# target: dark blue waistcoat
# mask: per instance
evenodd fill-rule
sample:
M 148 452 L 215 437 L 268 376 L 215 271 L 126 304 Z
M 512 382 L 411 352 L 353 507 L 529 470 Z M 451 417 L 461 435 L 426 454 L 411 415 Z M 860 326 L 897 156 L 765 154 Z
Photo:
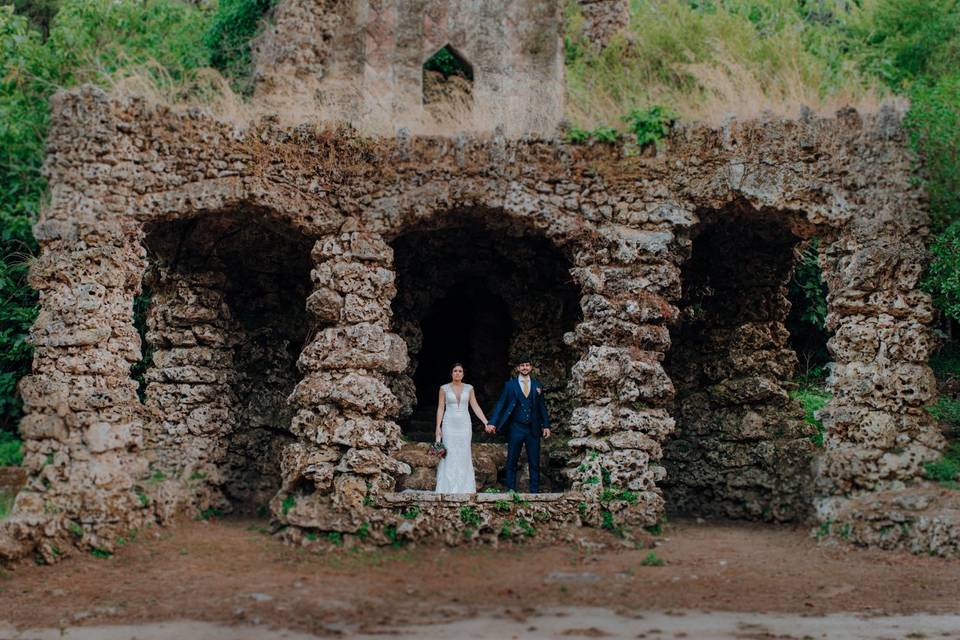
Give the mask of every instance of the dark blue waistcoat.
M 532 422 L 532 417 L 534 408 L 535 396 L 535 391 L 531 388 L 531 393 L 526 397 L 520 392 L 516 412 L 512 421 L 524 426 L 529 426 Z

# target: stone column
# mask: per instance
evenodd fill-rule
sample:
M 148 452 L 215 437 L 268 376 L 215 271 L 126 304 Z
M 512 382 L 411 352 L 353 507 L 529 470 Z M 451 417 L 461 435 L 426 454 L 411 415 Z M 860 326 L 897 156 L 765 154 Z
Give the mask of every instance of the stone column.
M 297 362 L 304 376 L 289 398 L 297 410 L 290 429 L 299 440 L 285 448 L 282 467 L 283 486 L 270 505 L 275 517 L 281 522 L 303 528 L 352 532 L 361 527 L 378 495 L 394 490 L 396 475 L 410 473 L 410 467 L 391 456 L 401 447 L 400 429 L 392 420 L 400 404 L 388 386 L 389 376 L 402 372 L 407 364 L 406 346 L 400 337 L 390 332 L 390 302 L 395 294 L 392 249 L 377 235 L 364 232 L 352 218 L 345 223 L 339 233 L 317 242 L 311 254 L 316 265 L 311 274 L 316 289 L 307 300 L 307 308 L 320 324 L 316 334 Z
M 660 463 L 662 441 L 675 425 L 665 408 L 675 391 L 661 364 L 671 341 L 666 323 L 676 315 L 676 308 L 665 298 L 679 287 L 679 270 L 668 261 L 650 256 L 647 260 L 596 265 L 594 256 L 582 252 L 576 255 L 573 273 L 584 293 L 582 300 L 583 320 L 565 339 L 585 352 L 573 369 L 573 385 L 577 399 L 570 426 L 570 447 L 575 451 L 567 471 L 574 489 L 588 495 L 586 520 L 612 528 L 624 524 L 652 526 L 661 518 L 664 502 L 656 483 L 666 475 Z
M 834 398 L 819 414 L 827 430 L 824 454 L 818 465 L 817 492 L 822 497 L 818 506 L 821 518 L 830 518 L 831 502 L 827 496 L 842 496 L 864 491 L 902 488 L 904 483 L 922 477 L 922 464 L 938 458 L 945 444 L 933 419 L 924 408 L 936 398 L 935 378 L 926 362 L 934 340 L 929 326 L 934 314 L 929 296 L 918 289 L 926 258 L 921 235 L 886 236 L 874 228 L 866 234 L 847 233 L 825 246 L 820 260 L 829 289 L 827 325 L 834 334 L 828 344 L 835 362 L 829 381 Z
M 149 421 L 146 433 L 147 452 L 151 459 L 154 483 L 167 478 L 178 481 L 156 492 L 160 503 L 159 513 L 165 519 L 188 504 L 199 510 L 212 509 L 227 510 L 229 505 L 220 488 L 223 483 L 222 464 L 228 447 L 228 438 L 237 426 L 234 359 L 233 349 L 239 337 L 239 330 L 233 321 L 225 299 L 226 275 L 220 272 L 178 273 L 159 268 L 151 284 L 153 294 L 148 314 L 148 341 L 155 349 L 152 366 L 146 373 L 145 400 Z
M 29 336 L 35 348 L 33 374 L 22 379 L 20 387 L 26 413 L 20 425 L 25 449 L 24 467 L 29 471 L 29 482 L 18 496 L 11 516 L 3 525 L 6 531 L 0 553 L 13 556 L 35 549 L 46 562 L 53 562 L 73 545 L 110 551 L 118 536 L 126 536 L 131 528 L 140 527 L 148 516 L 147 499 L 134 488 L 147 466 L 140 454 L 143 423 L 135 383 L 130 376 L 130 366 L 140 359 L 140 340 L 132 322 L 133 299 L 139 288 L 145 261 L 137 224 L 95 217 L 104 207 L 79 195 L 72 200 L 61 191 L 44 220 L 33 229 L 43 252 L 31 269 L 30 284 L 39 292 L 41 309 Z

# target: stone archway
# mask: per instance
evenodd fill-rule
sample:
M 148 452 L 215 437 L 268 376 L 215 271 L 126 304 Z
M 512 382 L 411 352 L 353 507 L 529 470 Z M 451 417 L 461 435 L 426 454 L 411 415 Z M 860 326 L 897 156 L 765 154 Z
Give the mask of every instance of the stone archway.
M 280 453 L 293 438 L 290 429 L 292 412 L 286 399 L 300 377 L 295 365 L 312 326 L 303 302 L 310 291 L 310 239 L 285 225 L 272 223 L 263 211 L 239 209 L 235 212 L 154 223 L 145 228 L 149 263 L 144 285 L 151 293 L 147 316 L 147 343 L 152 352 L 152 365 L 146 370 L 144 441 L 150 456 L 154 482 L 168 478 L 180 483 L 183 500 L 201 513 L 236 511 L 262 514 L 280 487 Z
M 558 433 L 565 433 L 574 402 L 570 392 L 571 368 L 581 354 L 564 342 L 564 334 L 573 330 L 581 318 L 579 288 L 572 282 L 570 256 L 540 235 L 516 227 L 508 232 L 485 221 L 499 217 L 496 211 L 455 216 L 450 227 L 410 230 L 393 238 L 394 266 L 397 276 L 397 295 L 392 302 L 394 330 L 406 341 L 411 362 L 392 387 L 401 402 L 400 423 L 410 440 L 433 441 L 438 386 L 448 381 L 451 363 L 461 361 L 483 409 L 489 414 L 518 355 L 525 354 L 535 362 L 537 378 L 546 386 L 548 408 Z M 474 459 L 482 461 L 481 484 L 493 485 L 503 473 L 503 443 L 477 430 Z M 544 489 L 557 492 L 569 483 L 560 473 L 569 454 L 561 439 L 544 443 Z M 414 470 L 415 482 L 405 484 L 417 488 L 432 488 L 432 474 Z M 413 465 L 429 459 L 409 453 L 402 458 Z
M 676 432 L 665 444 L 664 455 L 667 475 L 663 483 L 668 511 L 679 514 L 774 520 L 799 520 L 810 513 L 813 489 L 814 427 L 803 420 L 804 409 L 788 395 L 798 362 L 785 324 L 790 310 L 786 289 L 794 269 L 795 248 L 801 239 L 790 226 L 793 216 L 786 212 L 760 211 L 738 201 L 723 210 L 701 212 L 701 223 L 692 230 L 691 254 L 683 265 L 679 320 L 674 327 L 666 368 L 678 392 L 672 410 L 677 423 Z

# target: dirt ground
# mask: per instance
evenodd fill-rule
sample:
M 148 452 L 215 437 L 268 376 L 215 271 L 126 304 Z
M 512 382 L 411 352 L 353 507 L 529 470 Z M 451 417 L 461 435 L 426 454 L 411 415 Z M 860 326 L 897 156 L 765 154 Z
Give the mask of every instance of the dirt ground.
M 553 628 L 549 635 L 607 636 L 619 634 L 597 626 L 596 620 L 620 620 L 619 631 L 632 629 L 625 621 L 657 616 L 676 619 L 696 629 L 696 612 L 755 613 L 783 617 L 796 630 L 800 620 L 835 620 L 840 630 L 843 617 L 821 618 L 828 614 L 856 614 L 870 618 L 924 614 L 938 623 L 923 627 L 934 634 L 913 637 L 960 637 L 960 562 L 818 544 L 805 529 L 745 523 L 679 521 L 669 524 L 655 552 L 665 566 L 641 565 L 651 549 L 624 548 L 618 539 L 595 532 L 585 545 L 540 545 L 534 540 L 522 546 L 466 548 L 409 547 L 374 550 L 343 550 L 322 556 L 286 546 L 266 534 L 262 522 L 245 520 L 183 522 L 174 528 L 146 531 L 109 559 L 78 555 L 52 567 L 25 563 L 3 571 L 0 581 L 0 637 L 25 637 L 13 629 L 75 630 L 68 638 L 93 625 L 126 625 L 129 630 L 152 623 L 183 621 L 265 630 L 250 637 L 279 637 L 402 634 L 425 636 L 424 628 L 475 637 L 522 637 Z M 239 633 L 205 635 L 196 628 L 190 634 L 181 629 L 169 637 L 248 637 Z M 707 637 L 659 622 L 653 630 L 677 629 L 667 637 Z M 500 627 L 476 626 L 482 620 L 499 621 Z M 168 637 L 119 632 L 118 637 Z M 715 637 L 795 637 L 759 634 Z M 661 637 L 630 632 L 629 637 Z M 265 633 L 269 629 L 284 631 L 276 636 Z

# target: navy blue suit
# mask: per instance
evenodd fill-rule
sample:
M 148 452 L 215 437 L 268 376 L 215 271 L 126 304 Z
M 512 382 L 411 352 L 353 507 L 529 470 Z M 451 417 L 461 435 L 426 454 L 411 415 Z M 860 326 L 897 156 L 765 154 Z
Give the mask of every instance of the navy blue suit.
M 542 429 L 549 429 L 549 419 L 543 396 L 543 387 L 537 380 L 530 378 L 530 394 L 525 397 L 518 379 L 514 377 L 506 382 L 497 404 L 488 420 L 489 423 L 495 425 L 497 433 L 508 433 L 508 447 L 506 481 L 508 489 L 516 491 L 516 475 L 521 449 L 526 446 L 527 456 L 530 474 L 530 493 L 537 493 L 539 489 L 540 440 Z

